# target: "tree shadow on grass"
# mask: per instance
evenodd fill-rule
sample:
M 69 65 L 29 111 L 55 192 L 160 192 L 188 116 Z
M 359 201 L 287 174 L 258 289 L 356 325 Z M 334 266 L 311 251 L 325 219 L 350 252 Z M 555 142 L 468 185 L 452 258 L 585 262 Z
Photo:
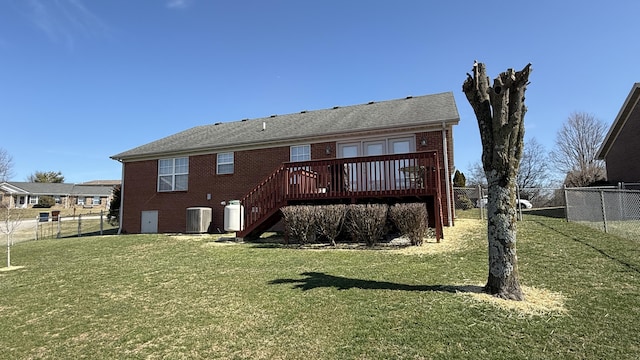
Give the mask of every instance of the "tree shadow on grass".
M 101 235 L 99 230 L 91 232 L 89 232 L 81 233 L 79 237 L 77 233 L 76 234 L 64 235 L 59 238 L 67 238 L 88 237 L 96 236 L 109 235 L 117 235 L 118 229 L 116 228 L 110 228 L 112 229 L 107 229 L 103 230 L 103 232 Z
M 566 233 L 551 226 L 545 223 L 540 221 L 535 221 L 540 225 L 565 237 L 588 247 L 603 255 L 603 256 L 624 266 L 630 270 L 640 274 L 640 268 L 635 265 L 615 257 L 611 255 L 605 251 L 571 234 Z
M 417 285 L 401 284 L 391 282 L 357 279 L 339 276 L 335 276 L 320 272 L 305 272 L 300 275 L 307 277 L 302 279 L 277 279 L 270 282 L 271 285 L 280 284 L 295 284 L 293 288 L 305 291 L 320 288 L 334 288 L 338 290 L 360 289 L 369 290 L 388 290 L 411 291 L 420 291 L 445 292 L 454 293 L 458 292 L 471 293 L 483 293 L 483 287 L 475 285 Z

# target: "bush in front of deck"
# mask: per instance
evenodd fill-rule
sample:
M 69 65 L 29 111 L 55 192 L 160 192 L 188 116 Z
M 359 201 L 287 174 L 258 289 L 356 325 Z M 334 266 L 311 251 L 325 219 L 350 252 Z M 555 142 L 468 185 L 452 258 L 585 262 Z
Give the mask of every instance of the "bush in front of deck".
M 364 243 L 369 246 L 373 246 L 381 239 L 385 232 L 385 227 L 388 209 L 388 205 L 384 204 L 368 204 L 366 205 L 351 205 L 349 208 L 346 225 L 348 231 L 353 240 Z
M 301 244 L 305 244 L 315 240 L 316 226 L 316 221 L 318 210 L 316 206 L 302 205 L 296 206 L 286 206 L 281 209 L 284 218 L 286 231 L 289 237 L 292 237 L 298 240 Z
M 403 235 L 408 237 L 412 245 L 418 246 L 422 245 L 424 237 L 426 236 L 428 231 L 427 210 L 424 203 L 402 203 L 400 204 L 395 204 L 389 208 L 389 216 L 400 232 Z
M 327 239 L 332 246 L 336 246 L 336 240 L 342 229 L 348 210 L 347 205 L 341 204 L 334 205 L 326 205 L 318 206 L 316 217 L 316 229 L 318 235 Z

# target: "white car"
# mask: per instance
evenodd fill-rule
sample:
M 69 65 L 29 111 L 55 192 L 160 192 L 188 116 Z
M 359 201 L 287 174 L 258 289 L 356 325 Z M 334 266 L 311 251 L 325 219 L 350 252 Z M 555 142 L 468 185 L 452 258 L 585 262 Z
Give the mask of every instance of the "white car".
M 532 204 L 529 200 L 521 199 L 520 200 L 516 200 L 517 203 L 519 208 L 530 209 L 534 206 Z M 487 203 L 487 198 L 485 197 L 477 200 L 476 207 L 485 207 Z

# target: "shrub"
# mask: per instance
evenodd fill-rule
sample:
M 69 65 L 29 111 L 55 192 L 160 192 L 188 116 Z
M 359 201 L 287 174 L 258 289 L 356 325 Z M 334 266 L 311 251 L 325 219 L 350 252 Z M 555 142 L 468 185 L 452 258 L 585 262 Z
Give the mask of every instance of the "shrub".
M 412 245 L 418 246 L 423 244 L 423 238 L 427 235 L 428 227 L 428 214 L 424 203 L 410 203 L 406 204 L 396 204 L 389 208 L 389 215 L 391 219 L 402 234 L 408 237 Z
M 458 195 L 457 198 L 456 204 L 457 208 L 464 210 L 468 210 L 474 208 L 473 202 L 469 199 L 467 195 L 461 194 L 463 195 Z
M 37 208 L 50 208 L 55 205 L 55 199 L 51 196 L 40 196 L 38 199 L 38 204 L 37 204 L 32 207 Z
M 354 240 L 365 243 L 369 246 L 372 246 L 383 236 L 387 215 L 388 206 L 384 204 L 371 204 L 367 205 L 350 205 L 348 213 L 348 221 L 346 222 L 347 230 Z
M 318 234 L 328 239 L 332 246 L 336 245 L 335 241 L 341 230 L 347 213 L 347 206 L 341 204 L 339 205 L 327 205 L 318 207 L 316 215 L 316 229 Z
M 302 244 L 304 244 L 314 240 L 315 237 L 317 206 L 297 205 L 299 206 L 287 206 L 282 208 L 282 211 L 285 222 L 285 230 L 289 236 L 297 240 Z

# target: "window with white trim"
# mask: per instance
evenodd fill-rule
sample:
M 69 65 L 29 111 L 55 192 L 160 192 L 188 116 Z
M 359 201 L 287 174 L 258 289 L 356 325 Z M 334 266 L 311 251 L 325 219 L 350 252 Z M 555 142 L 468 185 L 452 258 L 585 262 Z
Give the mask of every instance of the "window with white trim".
M 95 205 L 99 205 L 101 204 L 101 200 L 100 196 L 94 196 L 92 200 L 92 204 Z
M 290 161 L 293 162 L 302 161 L 306 161 L 311 160 L 310 147 L 310 145 L 299 145 L 295 146 L 291 146 L 290 149 Z
M 234 174 L 234 152 L 229 152 L 227 153 L 217 153 L 217 174 Z
M 39 197 L 37 196 L 30 196 L 29 200 L 29 204 L 34 205 L 34 204 L 38 204 Z
M 159 159 L 158 162 L 158 192 L 179 191 L 183 191 L 187 190 L 188 184 L 189 160 L 187 156 L 181 158 Z
M 83 197 L 78 196 L 77 201 L 77 205 L 85 205 L 85 198 Z

